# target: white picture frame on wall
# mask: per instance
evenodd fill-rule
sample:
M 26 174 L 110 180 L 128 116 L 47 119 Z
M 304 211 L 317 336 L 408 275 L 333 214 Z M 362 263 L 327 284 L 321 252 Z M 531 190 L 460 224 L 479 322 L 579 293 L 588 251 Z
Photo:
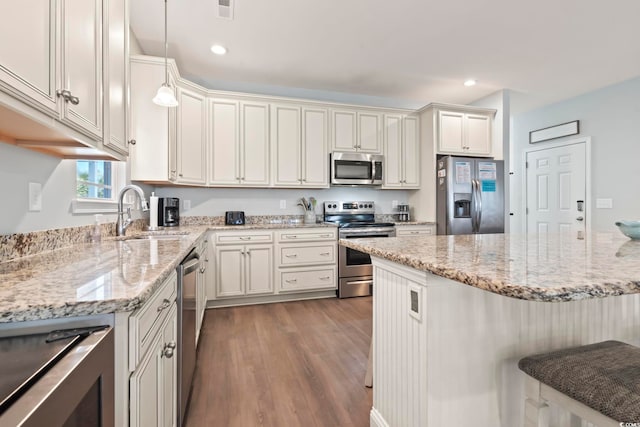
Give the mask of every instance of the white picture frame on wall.
M 568 122 L 557 125 L 532 131 L 529 132 L 529 143 L 532 144 L 573 135 L 579 134 L 579 120 Z

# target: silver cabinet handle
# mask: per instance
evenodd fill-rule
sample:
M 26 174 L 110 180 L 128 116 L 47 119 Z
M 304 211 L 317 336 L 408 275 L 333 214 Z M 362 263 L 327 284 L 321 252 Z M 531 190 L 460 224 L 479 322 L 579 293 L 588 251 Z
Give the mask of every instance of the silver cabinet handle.
M 330 234 L 324 234 L 320 235 L 320 237 L 332 237 L 332 235 Z
M 181 173 L 177 175 L 181 176 L 179 177 L 183 177 L 183 174 Z
M 418 231 L 410 231 L 410 234 L 420 234 L 420 232 Z
M 319 278 L 321 279 L 319 280 L 328 280 L 332 277 L 328 276 L 324 276 Z
M 579 221 L 583 221 L 584 219 L 584 217 L 580 216 L 581 217 L 577 217 L 576 220 Z
M 158 312 L 160 312 L 167 308 L 171 305 L 171 301 L 165 298 L 162 303 L 157 309 Z
M 205 267 L 201 267 L 200 269 L 200 273 L 204 274 L 203 273 L 207 270 L 206 269 Z
M 290 258 L 297 258 L 298 255 L 296 254 L 288 254 L 290 255 L 285 255 L 285 257 Z
M 284 236 L 288 239 L 296 239 L 299 237 L 296 235 L 286 235 L 288 236 Z
M 71 95 L 70 97 L 69 95 L 69 102 L 73 105 L 78 105 L 80 102 L 79 98 Z
M 176 343 L 175 341 L 171 341 L 171 342 L 165 344 L 165 345 L 162 352 L 162 356 L 168 358 L 172 358 L 174 354 L 174 351 L 176 347 Z
M 330 254 L 330 252 L 324 252 L 319 254 L 322 256 L 329 256 Z
M 286 283 L 296 283 L 297 281 L 297 279 L 292 279 L 288 280 L 285 280 Z
M 239 239 L 241 240 L 248 241 L 246 240 L 251 240 L 251 237 L 249 236 L 240 236 Z
M 132 145 L 136 145 L 137 141 L 134 139 L 132 139 L 128 141 L 128 144 Z
M 74 105 L 78 105 L 80 101 L 78 97 L 73 96 L 71 92 L 68 90 L 64 89 L 62 90 L 58 90 L 56 91 L 56 95 L 63 98 L 65 102 L 69 102 Z

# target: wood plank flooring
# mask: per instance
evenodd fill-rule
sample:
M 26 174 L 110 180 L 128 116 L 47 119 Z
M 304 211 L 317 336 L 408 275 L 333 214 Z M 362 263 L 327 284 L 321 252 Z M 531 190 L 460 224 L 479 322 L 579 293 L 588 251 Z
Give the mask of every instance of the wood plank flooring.
M 372 297 L 344 299 L 327 299 L 212 309 L 207 310 L 200 339 L 190 405 L 186 415 L 185 427 L 209 426 L 237 427 L 267 426 L 281 427 L 298 426 L 369 426 L 369 414 L 372 404 L 372 389 L 363 387 L 372 330 Z

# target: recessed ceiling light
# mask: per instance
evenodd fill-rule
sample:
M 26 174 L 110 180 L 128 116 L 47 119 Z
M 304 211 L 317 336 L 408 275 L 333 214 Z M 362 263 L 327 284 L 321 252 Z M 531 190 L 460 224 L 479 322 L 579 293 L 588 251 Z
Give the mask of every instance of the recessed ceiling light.
M 476 85 L 477 81 L 474 79 L 469 79 L 464 82 L 464 86 L 466 86 L 468 87 Z
M 219 55 L 223 55 L 227 53 L 227 49 L 223 46 L 219 45 L 213 45 L 212 47 L 211 45 L 211 50 L 214 54 Z

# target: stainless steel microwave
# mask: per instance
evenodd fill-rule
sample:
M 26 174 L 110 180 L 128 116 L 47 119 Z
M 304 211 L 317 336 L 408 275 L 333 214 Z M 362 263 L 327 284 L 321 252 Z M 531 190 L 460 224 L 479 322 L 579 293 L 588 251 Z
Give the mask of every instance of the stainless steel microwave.
M 331 169 L 331 185 L 338 185 L 363 186 L 369 186 L 382 185 L 383 181 L 383 156 L 379 155 L 362 153 L 338 152 L 333 152 L 330 159 Z

